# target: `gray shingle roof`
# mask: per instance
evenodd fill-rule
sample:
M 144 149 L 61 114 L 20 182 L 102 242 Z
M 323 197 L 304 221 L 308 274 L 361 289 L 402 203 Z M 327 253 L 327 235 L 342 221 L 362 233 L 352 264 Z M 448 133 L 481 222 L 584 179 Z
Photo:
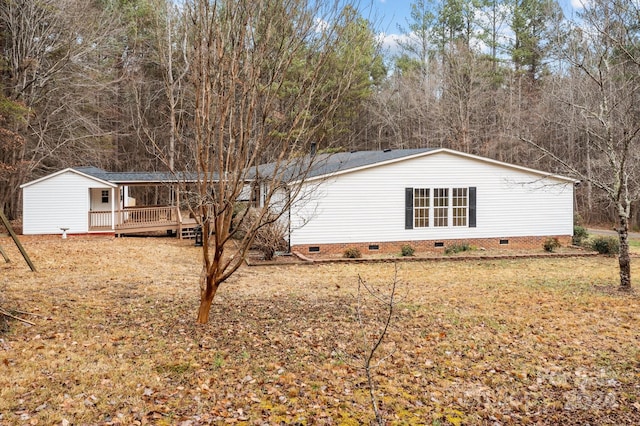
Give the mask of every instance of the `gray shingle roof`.
M 102 180 L 117 184 L 150 183 L 176 183 L 185 181 L 185 176 L 183 173 L 155 172 L 109 172 L 96 167 L 75 167 L 74 169 L 80 172 Z M 195 181 L 195 177 L 191 176 L 186 179 L 188 181 Z
M 311 171 L 308 177 L 316 177 L 334 173 L 381 163 L 406 157 L 432 151 L 434 148 L 422 148 L 420 149 L 406 149 L 394 150 L 372 151 L 362 151 L 327 154 L 321 154 L 316 157 L 316 164 Z
M 343 152 L 327 154 L 319 154 L 314 157 L 312 166 L 308 171 L 306 165 L 311 158 L 307 157 L 302 161 L 296 161 L 284 166 L 284 171 L 282 180 L 287 181 L 299 180 L 304 175 L 305 179 L 313 178 L 394 160 L 431 151 L 434 148 L 424 148 L 420 149 L 409 149 L 374 151 Z M 187 176 L 183 173 L 153 172 L 111 172 L 95 167 L 76 167 L 75 170 L 102 180 L 117 184 L 150 183 L 174 183 L 188 181 L 192 182 L 197 180 L 196 176 Z M 275 163 L 268 163 L 258 167 L 260 176 L 269 177 L 273 175 Z M 253 170 L 247 175 L 250 180 L 255 174 Z
M 309 169 L 308 166 L 310 160 L 307 156 L 304 161 L 297 161 L 294 163 L 278 166 L 284 170 L 282 173 L 282 180 L 287 182 L 300 180 L 304 175 L 304 179 L 309 179 L 324 176 L 359 168 L 395 160 L 435 150 L 432 148 L 422 148 L 420 149 L 408 149 L 392 150 L 343 152 L 327 154 L 319 154 L 314 157 L 313 163 Z M 258 167 L 258 171 L 261 176 L 266 177 L 273 176 L 276 163 L 268 163 Z M 255 176 L 252 172 L 251 177 Z

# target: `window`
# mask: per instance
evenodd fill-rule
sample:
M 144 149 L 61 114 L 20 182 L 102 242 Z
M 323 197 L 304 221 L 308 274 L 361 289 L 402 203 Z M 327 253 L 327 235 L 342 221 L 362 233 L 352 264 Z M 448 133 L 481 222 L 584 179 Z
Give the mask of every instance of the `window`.
M 433 221 L 435 227 L 444 227 L 448 226 L 449 206 L 449 192 L 448 188 L 435 188 L 433 191 L 433 205 L 434 209 L 433 214 Z
M 109 190 L 102 190 L 101 193 L 101 199 L 102 203 L 109 203 Z
M 453 206 L 452 216 L 453 226 L 467 226 L 468 199 L 468 195 L 467 188 L 452 188 L 452 208 Z
M 430 190 L 423 188 L 414 188 L 414 227 L 429 227 L 429 217 L 430 195 Z
M 250 203 L 252 207 L 260 207 L 260 197 L 261 193 L 260 188 L 260 184 L 253 184 L 251 188 L 251 199 Z
M 405 229 L 436 227 L 463 227 L 476 228 L 477 187 L 451 188 L 419 188 L 405 187 Z

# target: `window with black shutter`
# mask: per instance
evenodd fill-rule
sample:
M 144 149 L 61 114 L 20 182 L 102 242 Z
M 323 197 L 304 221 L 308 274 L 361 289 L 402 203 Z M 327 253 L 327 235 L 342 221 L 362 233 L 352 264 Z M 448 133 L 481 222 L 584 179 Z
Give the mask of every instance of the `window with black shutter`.
M 413 201 L 413 188 L 405 188 L 405 229 L 413 229 L 413 208 L 414 210 Z
M 469 227 L 476 228 L 476 204 L 477 194 L 476 187 L 469 187 L 469 223 Z
M 476 227 L 476 211 L 477 191 L 475 186 L 466 188 L 405 188 L 405 229 L 424 228 L 433 226 L 444 227 Z

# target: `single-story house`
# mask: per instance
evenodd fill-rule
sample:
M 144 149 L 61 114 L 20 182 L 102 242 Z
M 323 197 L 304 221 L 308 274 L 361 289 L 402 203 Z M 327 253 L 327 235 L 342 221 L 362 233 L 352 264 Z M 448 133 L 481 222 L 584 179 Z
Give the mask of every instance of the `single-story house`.
M 363 252 L 400 252 L 402 245 L 408 244 L 417 250 L 433 250 L 453 244 L 465 243 L 486 248 L 541 248 L 546 238 L 555 237 L 567 245 L 573 233 L 574 203 L 574 186 L 579 182 L 570 178 L 447 149 L 438 148 L 351 152 L 318 155 L 317 162 L 305 181 L 300 199 L 294 202 L 290 214 L 290 248 L 304 255 L 318 253 L 341 253 L 347 248 L 358 248 Z
M 321 254 L 340 253 L 351 247 L 367 252 L 398 252 L 406 243 L 417 250 L 432 250 L 458 243 L 465 243 L 482 247 L 539 248 L 548 237 L 555 237 L 568 244 L 573 233 L 574 179 L 443 148 L 347 152 L 312 155 L 313 165 L 306 173 L 301 192 L 286 191 L 294 196 L 289 211 L 282 216 L 288 225 L 290 250 L 305 254 Z M 175 195 L 170 205 L 139 206 L 129 190 L 136 185 L 170 185 L 194 181 L 166 173 L 131 173 L 109 172 L 93 167 L 64 169 L 23 185 L 23 234 L 61 234 L 109 233 L 118 234 L 164 230 L 176 232 L 180 236 L 190 236 L 196 220 L 183 217 L 178 206 L 179 195 Z M 250 189 L 255 186 L 248 180 L 245 201 L 260 204 L 264 188 L 257 195 Z M 269 165 L 263 165 L 257 173 L 262 177 L 269 176 Z M 261 177 L 259 188 L 269 184 Z M 295 177 L 288 184 L 296 185 Z
M 161 186 L 169 189 L 173 183 L 176 187 L 185 180 L 170 173 L 154 172 L 110 172 L 94 167 L 79 167 L 65 169 L 21 185 L 23 192 L 23 234 L 90 234 L 94 233 L 121 234 L 163 230 L 176 232 L 179 236 L 184 232 L 191 233 L 196 224 L 194 220 L 183 218 L 175 200 L 177 195 L 172 196 L 174 202 L 168 205 L 136 206 L 136 200 L 130 196 L 131 188 L 138 186 Z
M 112 172 L 94 167 L 74 167 L 58 171 L 22 185 L 23 195 L 23 234 L 113 234 L 117 235 L 134 234 L 155 231 L 165 231 L 174 233 L 181 238 L 194 238 L 197 222 L 188 212 L 180 210 L 181 198 L 180 189 L 197 181 L 196 174 L 160 172 Z M 140 203 L 132 195 L 138 187 L 154 187 L 168 194 L 161 204 Z M 248 181 L 238 201 L 254 204 L 260 204 L 261 193 Z

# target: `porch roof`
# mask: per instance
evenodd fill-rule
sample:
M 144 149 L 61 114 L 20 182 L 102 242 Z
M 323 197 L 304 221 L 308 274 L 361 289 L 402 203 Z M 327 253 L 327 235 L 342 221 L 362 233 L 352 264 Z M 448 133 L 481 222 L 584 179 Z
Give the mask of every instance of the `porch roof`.
M 74 169 L 80 172 L 111 183 L 131 185 L 138 184 L 158 184 L 171 183 L 194 182 L 198 181 L 197 175 L 193 174 L 162 172 L 111 172 L 95 167 L 76 167 Z

